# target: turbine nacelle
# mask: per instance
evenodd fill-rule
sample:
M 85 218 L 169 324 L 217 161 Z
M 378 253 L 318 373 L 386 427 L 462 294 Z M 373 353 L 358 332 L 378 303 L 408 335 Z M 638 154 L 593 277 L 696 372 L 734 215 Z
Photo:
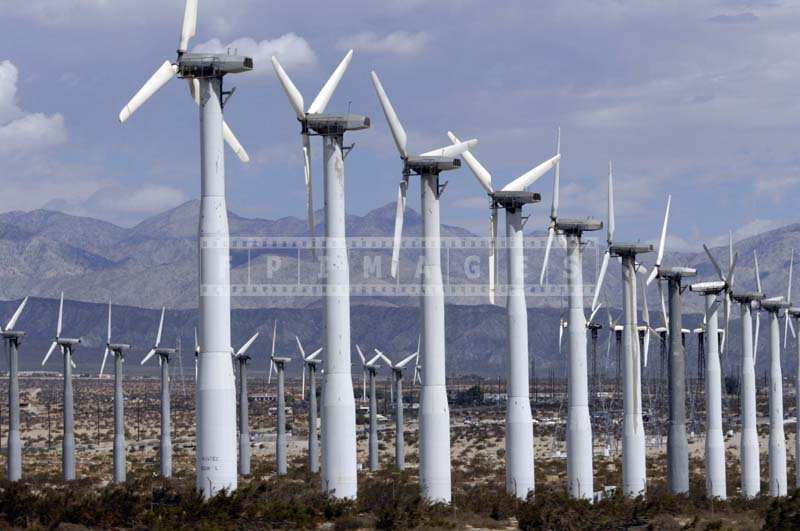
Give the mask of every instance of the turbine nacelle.
M 221 77 L 228 74 L 233 74 L 247 72 L 253 70 L 254 65 L 252 58 L 244 56 L 221 54 L 206 54 L 186 53 L 181 56 L 176 64 L 178 76 L 184 78 L 212 78 Z
M 634 257 L 637 255 L 647 253 L 654 252 L 655 248 L 652 244 L 632 243 L 614 243 L 608 247 L 611 255 L 621 257 L 631 256 Z
M 774 312 L 778 312 L 791 308 L 791 302 L 785 301 L 781 295 L 780 297 L 776 297 L 767 299 L 763 299 L 760 304 L 761 308 L 766 311 L 771 313 Z
M 59 338 L 55 341 L 59 346 L 66 347 L 72 347 L 82 343 L 82 338 Z
M 667 267 L 663 266 L 658 269 L 658 275 L 660 278 L 671 279 L 678 279 L 689 277 L 693 277 L 697 275 L 697 270 L 693 268 L 685 267 Z
M 128 350 L 132 350 L 132 345 L 128 344 L 118 343 L 108 343 L 107 345 L 108 349 L 112 351 L 121 353 Z
M 370 127 L 370 117 L 354 114 L 306 114 L 304 121 L 306 126 L 318 134 L 326 136 L 330 135 L 343 134 L 348 131 L 362 130 Z
M 489 195 L 495 203 L 507 210 L 515 210 L 523 207 L 523 205 L 537 203 L 541 201 L 541 195 L 535 192 L 513 191 L 497 191 Z
M 412 156 L 405 159 L 405 168 L 410 171 L 419 175 L 437 175 L 444 171 L 449 171 L 457 169 L 461 167 L 461 163 L 460 159 L 445 157 Z
M 731 293 L 731 299 L 738 303 L 745 304 L 749 304 L 755 302 L 759 302 L 764 300 L 765 296 L 763 293 L 753 292 L 745 292 L 741 293 Z
M 727 288 L 727 283 L 723 281 L 709 281 L 707 282 L 702 282 L 693 284 L 689 286 L 690 291 L 701 294 L 705 295 L 712 294 L 717 294 L 723 291 Z
M 581 219 L 557 218 L 555 225 L 555 230 L 567 234 L 576 234 L 580 235 L 583 232 L 596 231 L 601 230 L 604 226 L 603 222 L 599 220 L 589 219 Z

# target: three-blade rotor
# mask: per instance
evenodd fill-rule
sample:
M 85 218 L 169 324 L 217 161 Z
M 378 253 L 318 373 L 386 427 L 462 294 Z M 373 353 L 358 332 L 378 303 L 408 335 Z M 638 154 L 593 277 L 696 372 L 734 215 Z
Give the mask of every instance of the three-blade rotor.
M 177 62 L 165 61 L 151 76 L 120 112 L 118 118 L 120 123 L 124 123 L 142 106 L 154 95 L 170 81 L 178 75 L 180 71 L 179 65 L 182 57 L 188 52 L 189 41 L 196 35 L 197 23 L 198 0 L 186 0 L 185 9 L 178 52 Z M 246 163 L 250 161 L 249 156 L 224 120 L 223 121 L 223 138 L 241 161 Z M 200 91 L 198 78 L 187 78 L 192 97 L 199 106 L 200 103 Z

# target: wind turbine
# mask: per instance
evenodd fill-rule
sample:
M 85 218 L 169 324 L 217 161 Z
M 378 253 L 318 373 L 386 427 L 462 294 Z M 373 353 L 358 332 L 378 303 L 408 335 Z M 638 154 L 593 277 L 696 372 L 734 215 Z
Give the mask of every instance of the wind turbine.
M 303 98 L 276 58 L 272 59 L 278 78 L 287 95 L 300 123 L 303 142 L 308 198 L 311 191 L 310 152 L 306 147 L 306 138 L 310 130 L 323 137 L 326 243 L 324 260 L 326 289 L 324 319 L 324 360 L 326 367 L 323 380 L 322 403 L 322 464 L 321 485 L 323 492 L 339 499 L 355 499 L 357 494 L 357 455 L 355 415 L 355 405 L 351 375 L 349 271 L 346 237 L 343 139 L 346 132 L 367 129 L 371 123 L 368 117 L 351 114 L 325 114 L 324 110 L 350 61 L 351 53 L 350 51 L 334 72 L 306 112 Z
M 20 425 L 19 384 L 18 371 L 19 367 L 18 356 L 19 346 L 25 333 L 21 331 L 15 330 L 15 326 L 29 299 L 25 297 L 4 328 L 0 329 L 0 334 L 5 341 L 8 349 L 9 385 L 9 428 L 7 444 L 7 472 L 9 481 L 19 481 L 22 476 L 22 447 Z
M 615 220 L 613 194 L 613 179 L 611 163 L 609 161 L 608 186 L 608 212 L 607 239 L 608 247 L 604 255 L 593 299 L 592 308 L 596 307 L 608 263 L 612 256 L 617 257 L 621 260 L 623 295 L 623 344 L 624 352 L 623 405 L 624 409 L 623 428 L 623 494 L 627 497 L 635 498 L 645 493 L 646 483 L 646 450 L 641 397 L 641 370 L 639 344 L 637 334 L 637 312 L 636 273 L 639 266 L 636 261 L 636 255 L 652 252 L 654 247 L 650 244 L 614 242 Z
M 739 254 L 734 256 L 726 274 L 722 269 L 705 244 L 703 247 L 718 275 L 719 280 L 692 284 L 689 289 L 702 295 L 705 301 L 705 367 L 704 371 L 707 421 L 706 426 L 705 458 L 706 462 L 706 490 L 708 498 L 727 499 L 726 486 L 726 476 L 724 435 L 722 425 L 722 376 L 720 362 L 720 353 L 724 337 L 720 340 L 718 325 L 718 310 L 721 296 L 726 307 L 732 290 L 736 263 Z
M 249 476 L 251 468 L 250 464 L 251 458 L 249 420 L 249 407 L 247 377 L 248 377 L 248 363 L 252 358 L 246 353 L 258 337 L 260 333 L 256 332 L 236 353 L 234 356 L 237 362 L 239 370 L 239 473 L 243 476 Z
M 567 257 L 567 280 L 568 300 L 567 325 L 569 352 L 568 365 L 567 464 L 567 484 L 571 497 L 581 499 L 593 499 L 592 429 L 589 408 L 587 357 L 587 322 L 584 310 L 583 277 L 582 272 L 583 259 L 582 255 L 583 245 L 581 239 L 583 232 L 602 230 L 603 222 L 591 219 L 558 218 L 560 174 L 560 133 L 559 129 L 554 189 L 544 261 L 540 277 L 540 284 L 544 283 L 553 238 L 557 235 L 566 239 Z M 520 293 L 523 310 L 525 300 Z M 591 308 L 593 317 L 598 308 Z M 523 354 L 527 355 L 527 343 Z M 522 262 L 521 253 L 517 261 Z
M 170 478 L 172 474 L 171 414 L 170 393 L 170 375 L 169 368 L 171 356 L 175 355 L 177 350 L 173 348 L 165 348 L 160 346 L 162 336 L 165 314 L 165 307 L 162 307 L 158 330 L 154 346 L 141 361 L 141 366 L 157 354 L 161 371 L 161 421 L 160 444 L 160 465 L 161 477 Z
M 162 87 L 176 76 L 186 79 L 191 93 L 200 110 L 201 155 L 201 195 L 199 237 L 199 283 L 200 343 L 203 349 L 198 358 L 198 377 L 196 381 L 196 441 L 196 487 L 207 500 L 220 490 L 231 491 L 237 489 L 236 450 L 236 407 L 234 377 L 231 363 L 229 234 L 225 193 L 224 141 L 228 143 L 242 161 L 246 162 L 250 159 L 223 119 L 223 107 L 234 91 L 223 91 L 224 75 L 246 72 L 253 69 L 253 58 L 224 54 L 188 53 L 189 40 L 196 35 L 198 0 L 186 0 L 181 36 L 176 62 L 165 61 L 120 113 L 119 118 L 122 123 Z
M 271 376 L 274 371 L 277 375 L 277 418 L 276 441 L 276 461 L 277 475 L 287 475 L 287 449 L 285 407 L 285 364 L 291 361 L 292 358 L 276 356 L 276 341 L 277 321 L 275 321 L 273 329 L 272 348 L 270 359 L 270 366 L 268 378 L 268 385 L 271 381 Z
M 322 347 L 307 355 L 306 354 L 299 337 L 295 336 L 301 358 L 303 362 L 303 367 L 301 391 L 301 396 L 305 399 L 305 392 L 306 370 L 309 374 L 308 431 L 308 465 L 310 473 L 317 473 L 319 470 L 318 455 L 319 457 L 317 427 L 317 401 L 316 378 L 317 368 L 322 362 L 316 357 L 323 351 Z
M 376 350 L 377 354 L 369 360 L 366 360 L 363 353 L 358 345 L 356 345 L 357 350 L 361 360 L 363 368 L 368 376 L 369 398 L 369 426 L 368 459 L 370 470 L 374 472 L 379 470 L 379 456 L 378 441 L 377 418 L 377 402 L 375 381 L 379 367 L 378 363 L 382 358 L 380 352 Z
M 696 269 L 685 267 L 666 267 L 662 266 L 671 202 L 669 195 L 655 264 L 647 280 L 647 285 L 657 278 L 663 325 L 667 327 L 668 355 L 669 423 L 667 439 L 667 477 L 669 491 L 676 494 L 688 493 L 689 489 L 688 441 L 686 431 L 686 365 L 685 338 L 682 320 L 682 310 L 683 306 L 682 295 L 686 288 L 683 284 L 683 279 L 694 277 L 697 273 Z M 663 282 L 667 283 L 669 315 L 667 314 L 664 296 Z
M 63 355 L 63 428 L 62 451 L 62 469 L 64 481 L 75 480 L 76 474 L 74 428 L 74 405 L 72 375 L 72 371 L 75 366 L 73 359 L 73 352 L 76 346 L 82 342 L 81 338 L 67 338 L 61 337 L 63 318 L 63 308 L 64 296 L 62 291 L 60 299 L 56 335 L 42 362 L 43 367 L 57 346 Z
M 444 301 L 441 262 L 440 209 L 439 199 L 444 189 L 439 180 L 440 174 L 460 167 L 459 155 L 476 144 L 476 140 L 415 155 L 410 154 L 407 149 L 407 135 L 375 71 L 371 75 L 377 95 L 403 163 L 403 175 L 398 192 L 391 271 L 392 276 L 399 279 L 399 257 L 407 190 L 412 172 L 420 177 L 424 244 L 422 279 L 422 364 L 427 371 L 421 391 L 419 428 L 420 434 L 419 459 L 420 483 L 423 498 L 429 502 L 451 503 L 450 423 L 446 391 L 444 319 Z
M 782 497 L 787 495 L 787 480 L 786 447 L 784 427 L 783 390 L 779 317 L 782 312 L 786 312 L 791 306 L 791 300 L 785 300 L 783 296 L 764 299 L 761 302 L 761 309 L 767 312 L 769 317 L 770 358 L 769 399 L 770 426 L 769 437 L 769 495 L 775 497 Z M 793 263 L 793 250 L 789 270 L 789 278 L 787 294 L 790 298 Z
M 114 356 L 114 372 L 115 376 L 114 393 L 114 431 L 113 454 L 113 482 L 123 484 L 126 480 L 126 449 L 124 419 L 123 369 L 123 364 L 126 354 L 132 347 L 128 344 L 112 342 L 111 335 L 112 326 L 111 321 L 111 303 L 109 300 L 107 327 L 107 340 L 99 376 L 102 377 L 109 352 Z
M 533 425 L 530 407 L 528 361 L 527 312 L 524 281 L 524 246 L 522 209 L 525 205 L 540 202 L 541 196 L 525 190 L 555 166 L 556 179 L 553 208 L 550 215 L 554 217 L 558 204 L 558 182 L 560 154 L 560 131 L 556 155 L 517 178 L 500 190 L 494 190 L 491 174 L 469 150 L 463 151 L 462 156 L 480 184 L 490 197 L 490 254 L 489 297 L 491 305 L 495 303 L 497 279 L 497 210 L 502 207 L 506 214 L 506 232 L 508 264 L 508 289 L 507 302 L 508 352 L 506 361 L 508 388 L 506 419 L 506 491 L 524 500 L 534 489 Z M 451 132 L 447 132 L 455 150 L 461 149 L 465 145 Z
M 757 257 L 754 250 L 755 280 L 756 292 L 735 292 L 731 294 L 732 300 L 740 305 L 740 311 L 742 335 L 742 352 L 740 390 L 740 400 L 741 436 L 740 441 L 741 491 L 743 496 L 747 498 L 754 498 L 760 494 L 760 457 L 759 440 L 757 430 L 757 403 L 755 373 L 754 340 L 752 324 L 752 310 L 756 311 L 757 330 L 760 317 L 758 310 L 759 304 L 764 298 L 761 286 Z
M 669 421 L 667 440 L 667 477 L 669 491 L 676 494 L 688 493 L 689 488 L 689 454 L 686 427 L 686 365 L 685 334 L 690 332 L 683 329 L 682 316 L 683 301 L 682 296 L 686 288 L 683 283 L 685 278 L 690 278 L 696 275 L 696 269 L 685 267 L 660 267 L 654 268 L 657 272 L 659 291 L 663 313 L 665 308 L 662 282 L 666 280 L 668 297 L 669 315 L 663 317 L 667 325 L 668 365 Z
M 376 352 L 392 370 L 393 376 L 395 415 L 395 465 L 398 470 L 405 470 L 404 418 L 402 382 L 403 378 L 403 370 L 410 361 L 418 359 L 420 345 L 418 341 L 418 346 L 417 351 L 398 362 L 394 363 L 379 350 L 375 349 Z

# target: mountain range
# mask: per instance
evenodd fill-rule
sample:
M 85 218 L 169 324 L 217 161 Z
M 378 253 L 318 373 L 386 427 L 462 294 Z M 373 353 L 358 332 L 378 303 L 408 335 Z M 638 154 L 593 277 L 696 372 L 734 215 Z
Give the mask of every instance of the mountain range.
M 97 371 L 104 346 L 106 301 L 113 300 L 115 340 L 131 342 L 139 347 L 135 359 L 151 345 L 161 305 L 168 307 L 165 342 L 181 338 L 190 367 L 197 300 L 197 233 L 199 202 L 192 201 L 147 219 L 130 229 L 90 218 L 43 210 L 0 214 L 0 298 L 0 319 L 12 312 L 17 299 L 28 295 L 32 297 L 18 327 L 27 332 L 20 365 L 27 370 L 37 368 L 54 332 L 59 292 L 66 292 L 65 334 L 82 336 L 85 342 L 76 355 L 80 371 Z M 378 348 L 395 357 L 415 351 L 419 330 L 419 297 L 386 295 L 382 290 L 397 286 L 388 275 L 390 248 L 375 249 L 353 249 L 350 253 L 351 279 L 374 290 L 369 294 L 352 296 L 352 340 L 367 349 Z M 450 374 L 502 375 L 507 330 L 502 298 L 499 306 L 489 306 L 484 292 L 448 297 L 446 308 L 448 364 Z M 265 355 L 273 319 L 279 322 L 278 348 L 290 354 L 295 352 L 294 335 L 313 346 L 321 342 L 322 308 L 320 298 L 289 293 L 235 296 L 232 334 L 235 347 L 257 330 L 263 334 L 255 348 Z M 563 250 L 555 250 L 548 275 L 549 291 L 537 290 L 542 257 L 541 239 L 534 235 L 526 256 L 531 354 L 538 371 L 563 370 L 565 357 L 558 350 L 558 326 L 563 298 L 557 282 L 562 278 Z M 735 242 L 738 257 L 736 290 L 754 290 L 752 251 L 758 252 L 764 291 L 770 295 L 785 294 L 790 249 L 800 245 L 800 224 L 794 224 Z M 318 282 L 319 266 L 309 251 L 295 251 L 290 245 L 280 249 L 261 248 L 231 251 L 232 281 L 237 284 L 296 286 L 306 273 L 311 283 Z M 446 285 L 453 287 L 485 286 L 487 277 L 485 240 L 460 227 L 444 225 L 441 235 L 461 246 L 446 251 L 443 260 Z M 274 220 L 245 218 L 230 212 L 231 237 L 290 240 L 307 236 L 305 220 L 291 217 Z M 352 239 L 369 243 L 371 237 L 387 239 L 393 232 L 395 204 L 389 204 L 360 216 L 347 216 L 347 230 Z M 696 266 L 699 280 L 713 279 L 716 273 L 698 244 L 699 253 L 666 253 L 663 264 Z M 613 260 L 605 284 L 605 303 L 612 317 L 618 317 L 619 267 Z M 417 286 L 419 248 L 410 248 L 401 254 L 401 284 Z M 583 279 L 594 280 L 602 247 L 588 237 Z M 701 321 L 702 298 L 685 292 L 686 327 L 696 327 Z M 731 370 L 739 353 L 738 322 L 733 320 L 726 366 Z M 406 210 L 405 236 L 419 236 L 422 218 L 414 210 Z M 647 292 L 654 327 L 661 323 L 655 282 Z M 711 250 L 726 267 L 727 248 L 715 248 Z M 606 357 L 606 334 L 602 331 L 599 352 Z M 604 308 L 595 319 L 606 325 L 609 315 Z M 270 263 L 279 260 L 281 267 L 269 277 Z M 131 363 L 129 371 L 156 371 Z M 505 265 L 501 248 L 499 271 L 503 281 Z M 766 346 L 766 326 L 762 326 L 761 346 Z M 377 274 L 374 257 L 383 258 Z M 322 235 L 324 228 L 320 223 L 315 232 Z M 768 358 L 761 355 L 759 366 Z

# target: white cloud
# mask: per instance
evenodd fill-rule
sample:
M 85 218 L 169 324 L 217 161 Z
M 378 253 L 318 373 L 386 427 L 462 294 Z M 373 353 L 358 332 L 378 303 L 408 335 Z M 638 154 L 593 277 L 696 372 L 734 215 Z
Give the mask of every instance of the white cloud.
M 67 132 L 62 115 L 56 114 L 48 116 L 41 113 L 27 113 L 20 108 L 17 102 L 18 69 L 12 62 L 5 60 L 0 65 L 0 154 L 12 154 L 16 157 L 66 142 L 67 138 Z
M 287 33 L 275 39 L 258 41 L 249 37 L 240 38 L 224 45 L 220 39 L 215 38 L 198 45 L 194 48 L 193 52 L 222 53 L 230 52 L 252 57 L 254 62 L 254 71 L 259 74 L 267 74 L 272 72 L 271 58 L 274 54 L 285 68 L 309 67 L 314 65 L 317 60 L 316 54 L 305 39 L 293 33 Z
M 419 55 L 426 47 L 430 40 L 430 36 L 422 31 L 413 33 L 401 30 L 382 36 L 374 32 L 366 31 L 340 40 L 337 45 L 340 50 L 354 49 L 358 52 L 375 54 L 394 55 L 405 55 L 410 56 Z

